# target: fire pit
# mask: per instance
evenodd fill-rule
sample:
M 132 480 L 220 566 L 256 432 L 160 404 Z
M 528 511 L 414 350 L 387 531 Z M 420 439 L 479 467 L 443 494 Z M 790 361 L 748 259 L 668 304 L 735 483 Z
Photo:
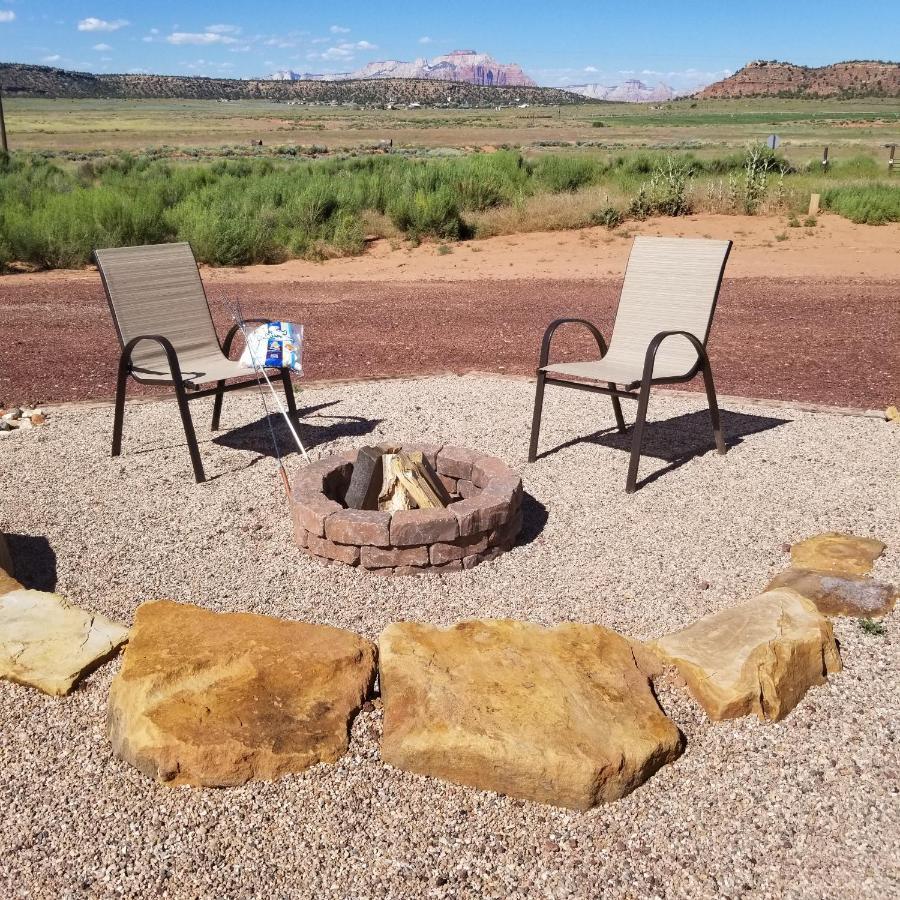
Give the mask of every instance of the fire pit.
M 347 507 L 348 492 L 358 494 L 359 472 L 354 480 L 354 467 L 367 463 L 361 450 L 325 458 L 299 471 L 292 484 L 291 509 L 296 543 L 312 555 L 382 574 L 415 574 L 464 570 L 496 557 L 513 546 L 522 524 L 522 480 L 501 460 L 459 446 L 407 444 L 400 446 L 379 445 L 381 452 L 416 458 L 428 464 L 424 468 L 440 481 L 438 487 L 448 505 L 440 508 L 362 509 Z M 376 448 L 363 448 L 370 456 Z

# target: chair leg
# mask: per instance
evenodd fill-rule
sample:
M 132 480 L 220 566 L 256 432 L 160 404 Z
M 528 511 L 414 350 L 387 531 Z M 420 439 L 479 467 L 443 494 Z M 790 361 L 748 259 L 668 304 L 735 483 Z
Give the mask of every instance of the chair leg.
M 116 392 L 111 456 L 115 457 L 121 455 L 121 449 L 124 415 L 124 411 L 128 373 L 128 366 L 124 352 L 121 357 L 118 371 Z
M 720 416 L 711 369 L 708 362 L 702 367 L 702 372 L 707 396 L 710 415 L 717 451 L 721 456 L 727 452 L 727 448 L 721 426 Z
M 198 444 L 189 408 L 189 402 L 182 382 L 176 382 L 175 387 L 176 396 L 188 447 L 196 482 L 201 483 L 205 481 L 205 474 L 200 456 Z
M 619 397 L 613 395 L 611 398 L 617 429 L 619 433 L 625 433 L 627 429 L 625 424 Z M 608 387 L 612 390 L 617 389 L 613 383 L 608 383 Z
M 642 381 L 633 431 L 632 445 L 626 484 L 626 493 L 630 494 L 635 492 L 640 459 L 640 454 L 647 411 L 649 400 L 650 384 L 649 379 Z
M 536 459 L 540 429 L 546 376 L 545 372 L 539 371 L 537 377 L 533 416 L 529 449 L 528 458 L 528 462 L 534 462 Z
M 299 423 L 294 391 L 293 389 L 290 370 L 287 368 L 281 368 L 283 387 L 289 417 L 295 427 L 299 428 Z
M 212 414 L 211 430 L 215 431 L 219 430 L 221 414 L 224 396 L 225 380 L 217 381 L 216 388 L 216 392 L 214 397 L 213 416 Z

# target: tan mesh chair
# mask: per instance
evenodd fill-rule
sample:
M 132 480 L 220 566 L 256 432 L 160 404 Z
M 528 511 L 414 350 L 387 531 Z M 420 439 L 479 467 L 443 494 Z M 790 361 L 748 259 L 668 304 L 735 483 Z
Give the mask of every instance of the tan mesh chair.
M 127 378 L 131 376 L 140 383 L 174 387 L 196 480 L 201 483 L 205 478 L 187 400 L 215 395 L 211 429 L 218 430 L 224 392 L 254 386 L 260 379 L 254 369 L 227 358 L 239 327 L 236 323 L 230 330 L 224 343 L 220 345 L 196 262 L 189 243 L 168 244 L 95 250 L 94 257 L 98 266 L 122 350 L 118 370 L 112 449 L 112 456 L 120 456 Z M 296 422 L 296 409 L 289 369 L 280 369 L 289 414 Z M 227 379 L 248 378 L 253 380 L 226 384 Z M 213 388 L 201 389 L 201 384 L 216 383 Z M 259 323 L 267 320 L 253 319 L 246 322 Z
M 619 433 L 626 431 L 619 398 L 638 400 L 626 488 L 627 494 L 635 491 L 650 389 L 655 384 L 686 382 L 702 372 L 706 389 L 716 446 L 720 454 L 726 453 L 706 344 L 727 258 L 732 245 L 730 241 L 692 239 L 637 237 L 632 247 L 608 350 L 599 329 L 584 319 L 563 318 L 552 322 L 545 332 L 541 349 L 528 461 L 536 460 L 545 385 L 551 384 L 610 395 Z M 598 343 L 599 359 L 585 362 L 548 364 L 550 347 L 555 330 L 567 322 L 585 325 Z

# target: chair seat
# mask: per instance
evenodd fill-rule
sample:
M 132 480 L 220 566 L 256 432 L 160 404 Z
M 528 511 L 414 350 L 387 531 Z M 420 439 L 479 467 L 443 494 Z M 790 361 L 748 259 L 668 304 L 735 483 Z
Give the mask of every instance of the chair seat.
M 197 385 L 229 379 L 257 376 L 255 370 L 220 354 L 191 358 L 179 358 L 183 382 Z M 163 364 L 151 369 L 135 366 L 132 373 L 136 379 L 142 382 L 169 384 L 173 383 L 172 374 L 168 366 Z
M 624 359 L 617 359 L 611 352 L 601 360 L 565 363 L 552 363 L 541 370 L 552 375 L 560 375 L 613 384 L 625 389 L 629 389 L 640 384 L 643 374 L 643 364 Z M 653 379 L 679 378 L 687 374 L 680 364 L 667 365 L 665 360 L 657 359 L 653 374 Z

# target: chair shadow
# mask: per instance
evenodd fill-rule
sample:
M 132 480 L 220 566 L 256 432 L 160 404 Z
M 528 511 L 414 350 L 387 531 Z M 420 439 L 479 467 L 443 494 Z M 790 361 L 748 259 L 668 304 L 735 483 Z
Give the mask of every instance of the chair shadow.
M 13 533 L 7 533 L 6 537 L 13 563 L 14 570 L 12 574 L 25 588 L 51 592 L 55 590 L 57 579 L 56 555 L 49 542 L 45 537 Z
M 216 435 L 211 442 L 232 449 L 255 452 L 262 457 L 287 457 L 300 452 L 283 417 L 277 413 L 270 413 L 255 421 Z M 304 446 L 309 450 L 339 438 L 356 438 L 372 433 L 383 420 L 346 415 L 336 416 L 317 415 L 301 419 L 298 434 Z M 305 409 L 300 415 L 308 414 Z
M 652 457 L 665 461 L 667 465 L 638 481 L 637 488 L 642 487 L 679 468 L 695 458 L 715 449 L 709 410 L 703 409 L 658 421 L 648 421 L 645 426 L 641 453 L 641 457 Z M 731 448 L 744 442 L 745 438 L 790 423 L 789 419 L 720 410 L 722 428 L 727 448 Z M 577 437 L 556 446 L 538 455 L 539 460 L 581 443 L 590 443 L 631 453 L 632 431 L 630 424 L 625 433 L 619 433 L 614 427 L 600 430 L 589 435 Z

